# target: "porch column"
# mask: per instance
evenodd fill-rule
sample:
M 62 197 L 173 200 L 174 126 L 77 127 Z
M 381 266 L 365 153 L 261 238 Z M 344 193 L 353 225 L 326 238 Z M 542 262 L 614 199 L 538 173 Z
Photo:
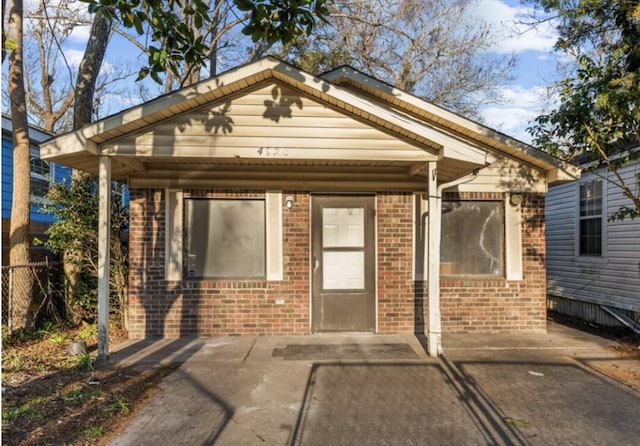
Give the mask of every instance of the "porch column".
M 107 156 L 101 155 L 99 158 L 99 209 L 98 232 L 98 360 L 105 361 L 108 357 L 109 296 L 109 289 L 110 273 L 109 269 L 110 263 L 110 227 L 111 205 L 111 159 Z
M 440 253 L 441 231 L 441 199 L 437 185 L 437 162 L 428 162 L 428 169 L 428 261 L 427 276 L 428 286 L 427 290 L 428 294 L 428 331 L 427 335 L 428 341 L 428 355 L 435 357 L 442 353 L 441 338 L 440 288 Z

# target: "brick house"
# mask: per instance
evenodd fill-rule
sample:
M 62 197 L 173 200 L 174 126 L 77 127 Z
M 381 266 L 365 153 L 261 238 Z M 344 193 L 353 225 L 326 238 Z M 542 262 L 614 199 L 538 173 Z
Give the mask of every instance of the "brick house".
M 104 210 L 111 178 L 126 181 L 130 188 L 130 334 L 131 338 L 230 335 L 306 334 L 324 332 L 426 333 L 431 355 L 440 352 L 441 332 L 490 332 L 546 329 L 544 195 L 549 184 L 574 179 L 578 172 L 534 148 L 344 66 L 317 78 L 270 56 L 125 111 L 43 144 L 43 157 L 100 175 Z M 108 270 L 104 268 L 101 292 L 105 296 Z M 107 241 L 103 241 L 103 266 L 105 262 Z M 101 213 L 102 225 L 107 224 L 106 212 Z

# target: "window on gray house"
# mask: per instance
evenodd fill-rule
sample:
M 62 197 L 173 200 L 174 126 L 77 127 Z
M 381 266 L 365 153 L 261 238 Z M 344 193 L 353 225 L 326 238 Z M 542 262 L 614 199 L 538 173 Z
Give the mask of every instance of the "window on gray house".
M 441 267 L 441 275 L 468 276 L 502 276 L 504 271 L 504 210 L 503 203 L 498 201 L 443 201 L 442 210 Z
M 579 254 L 587 256 L 602 256 L 602 213 L 603 209 L 602 200 L 602 180 L 590 180 L 580 184 L 579 223 Z
M 201 278 L 265 278 L 266 252 L 265 243 L 265 200 L 247 199 L 186 199 L 185 203 L 186 221 L 185 230 L 187 239 L 186 248 L 186 277 Z

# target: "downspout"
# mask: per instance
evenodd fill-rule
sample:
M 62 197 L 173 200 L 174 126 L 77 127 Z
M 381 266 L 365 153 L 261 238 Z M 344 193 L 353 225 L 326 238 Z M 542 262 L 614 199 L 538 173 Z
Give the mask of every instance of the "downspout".
M 427 336 L 428 342 L 427 346 L 429 356 L 436 357 L 443 354 L 441 338 L 440 283 L 440 262 L 442 195 L 443 190 L 472 181 L 478 176 L 479 168 L 468 175 L 437 186 L 437 171 L 436 162 L 429 162 L 428 171 L 428 253 L 428 269 L 427 274 L 428 288 L 428 331 Z

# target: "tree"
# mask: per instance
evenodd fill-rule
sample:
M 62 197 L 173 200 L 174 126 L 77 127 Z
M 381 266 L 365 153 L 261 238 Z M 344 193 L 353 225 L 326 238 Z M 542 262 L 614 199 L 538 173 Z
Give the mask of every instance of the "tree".
M 223 3 L 215 1 L 211 4 L 203 0 L 82 0 L 90 4 L 90 11 L 102 13 L 106 18 L 120 21 L 126 28 L 134 28 L 141 35 L 146 33 L 150 41 L 148 47 L 148 65 L 141 67 L 138 80 L 149 76 L 157 82 L 162 83 L 161 75 L 167 73 L 178 78 L 191 79 L 180 74 L 183 67 L 200 67 L 206 65 L 213 49 L 208 45 L 204 35 L 193 30 L 200 30 L 206 25 L 218 25 L 219 15 L 210 7 L 219 8 Z M 326 5 L 328 0 L 231 0 L 236 9 L 246 16 L 242 32 L 256 42 L 263 42 L 269 46 L 277 42 L 287 43 L 304 34 L 308 35 L 313 31 L 317 19 L 324 19 L 328 12 Z
M 27 105 L 30 118 L 36 118 L 38 125 L 48 131 L 53 132 L 61 128 L 70 129 L 69 111 L 73 102 L 73 87 L 70 79 L 66 82 L 67 78 L 59 72 L 58 61 L 63 55 L 59 50 L 59 45 L 63 44 L 75 27 L 70 23 L 78 9 L 71 10 L 65 1 L 54 6 L 53 17 L 49 16 L 48 7 L 44 0 L 40 0 L 34 11 L 25 11 L 25 31 L 24 35 L 25 57 L 25 82 Z
M 13 132 L 13 189 L 9 240 L 10 244 L 9 264 L 13 267 L 27 265 L 29 261 L 30 185 L 30 154 L 23 66 L 23 5 L 22 0 L 14 0 L 10 2 L 7 34 L 3 50 L 9 49 L 9 72 L 8 87 L 11 111 Z M 32 322 L 29 317 L 32 300 L 32 288 L 33 282 L 30 274 L 25 274 L 18 280 L 14 280 L 12 299 L 12 313 L 13 328 L 18 329 L 30 328 Z
M 615 178 L 607 180 L 620 189 L 631 202 L 631 206 L 622 206 L 610 219 L 632 218 L 640 216 L 640 192 L 625 180 L 619 172 L 621 166 L 640 157 L 640 50 L 640 2 L 636 0 L 621 0 L 613 2 L 605 0 L 536 0 L 531 2 L 542 8 L 547 16 L 544 20 L 556 20 L 559 37 L 555 49 L 574 60 L 574 74 L 558 83 L 559 102 L 555 109 L 538 117 L 535 124 L 529 129 L 537 145 L 547 152 L 571 161 L 592 162 L 594 166 L 604 163 Z
M 98 237 L 98 217 L 96 211 L 98 204 L 97 185 L 94 178 L 86 174 L 79 175 L 69 184 L 62 183 L 53 185 L 47 196 L 48 203 L 45 207 L 45 211 L 55 216 L 55 221 L 47 231 L 48 238 L 44 245 L 54 253 L 64 255 L 68 263 L 74 266 L 78 276 L 72 300 L 67 302 L 68 306 L 78 319 L 92 320 L 96 318 Z M 126 329 L 127 297 L 127 278 L 128 272 L 127 245 L 122 236 L 128 221 L 128 210 L 122 206 L 121 196 L 115 193 L 112 197 L 111 216 L 111 252 L 110 263 L 111 303 L 110 308 L 119 315 L 122 324 Z
M 86 94 L 82 94 L 83 86 L 95 83 L 94 89 L 98 94 L 89 95 L 88 105 L 82 107 L 89 117 L 83 123 L 116 111 L 111 104 L 103 100 L 103 96 L 117 96 L 135 99 L 142 94 L 139 85 L 131 86 L 127 79 L 134 75 L 139 68 L 139 64 L 133 65 L 133 59 L 127 59 L 131 52 L 102 68 L 98 61 L 92 64 L 84 59 L 80 65 L 75 53 L 96 53 L 92 50 L 81 52 L 76 50 L 77 38 L 84 34 L 83 29 L 90 29 L 95 17 L 88 14 L 86 5 L 72 0 L 62 0 L 50 1 L 41 0 L 27 4 L 24 13 L 24 54 L 25 86 L 29 121 L 52 133 L 73 130 L 74 102 L 81 103 L 87 101 Z M 93 81 L 87 77 L 87 71 L 97 72 Z M 75 98 L 77 83 L 81 88 L 80 98 Z M 3 102 L 9 104 L 7 92 L 3 91 Z M 110 41 L 110 34 L 102 37 L 105 44 Z M 83 74 L 79 80 L 78 75 L 81 69 Z M 98 68 L 89 68 L 95 64 Z
M 489 50 L 495 40 L 495 35 L 489 25 L 472 15 L 473 0 L 436 0 L 432 1 L 412 0 L 360 0 L 340 1 L 336 0 L 329 5 L 329 24 L 324 24 L 308 39 L 298 39 L 295 45 L 286 46 L 279 51 L 278 55 L 314 73 L 320 73 L 347 64 L 386 82 L 445 107 L 471 117 L 478 117 L 478 108 L 488 98 L 499 99 L 498 86 L 509 77 L 515 62 L 514 57 L 491 54 Z
M 218 35 L 221 24 L 219 9 L 215 9 L 210 17 L 209 5 L 201 0 L 188 1 L 180 0 L 99 0 L 87 0 L 91 5 L 89 10 L 95 14 L 89 42 L 81 63 L 74 95 L 74 129 L 78 129 L 90 121 L 96 79 L 101 67 L 112 24 L 116 21 L 129 28 L 134 28 L 141 35 L 146 31 L 151 43 L 147 48 L 149 64 L 140 70 L 139 80 L 149 75 L 160 84 L 160 74 L 168 72 L 173 76 L 192 81 L 192 76 L 181 76 L 180 67 L 187 67 L 187 74 L 197 67 L 204 65 L 211 57 L 211 50 L 205 42 L 204 36 L 194 30 L 202 28 L 205 24 Z M 3 37 L 3 57 L 9 49 L 9 93 L 14 123 L 14 155 L 16 159 L 14 171 L 14 201 L 11 234 L 11 264 L 28 262 L 29 181 L 30 177 L 26 101 L 22 58 L 23 36 L 22 26 L 24 15 L 22 0 L 16 0 L 11 4 L 8 31 Z M 270 45 L 277 41 L 287 41 L 298 35 L 312 32 L 316 17 L 322 17 L 326 13 L 325 0 L 232 0 L 237 9 L 246 13 L 247 21 L 242 32 L 251 37 L 254 42 L 265 42 Z M 214 8 L 219 8 L 223 2 L 214 0 Z M 45 83 L 50 80 L 49 73 L 43 73 Z M 218 50 L 218 41 L 214 40 L 213 50 Z

